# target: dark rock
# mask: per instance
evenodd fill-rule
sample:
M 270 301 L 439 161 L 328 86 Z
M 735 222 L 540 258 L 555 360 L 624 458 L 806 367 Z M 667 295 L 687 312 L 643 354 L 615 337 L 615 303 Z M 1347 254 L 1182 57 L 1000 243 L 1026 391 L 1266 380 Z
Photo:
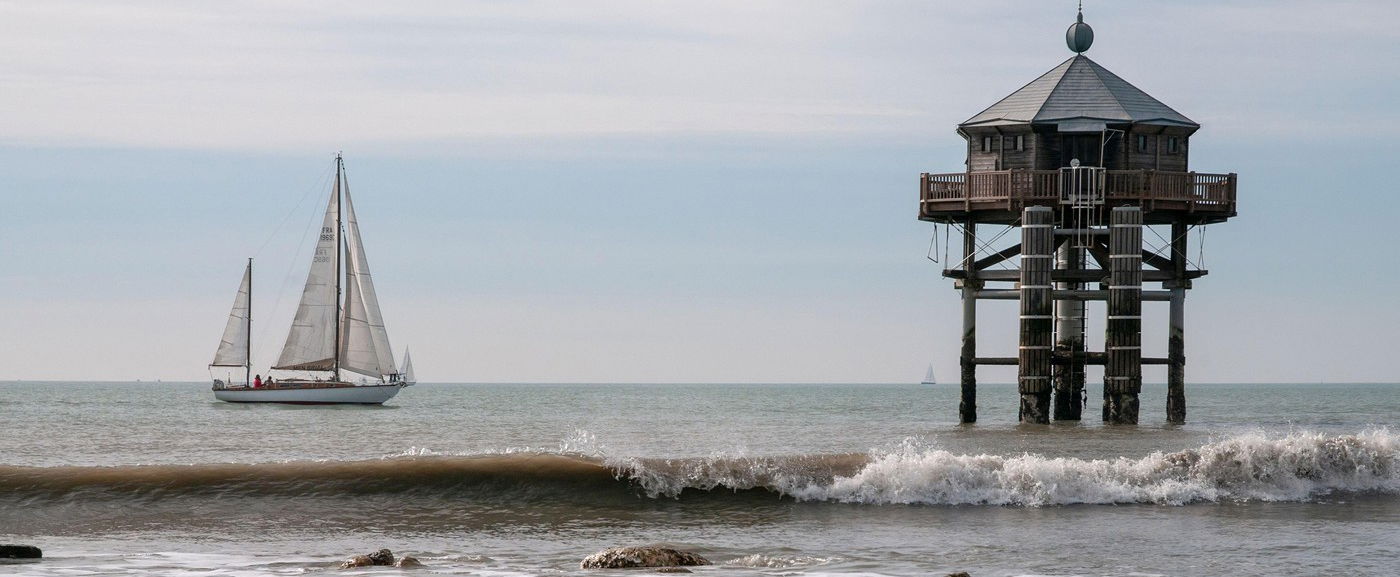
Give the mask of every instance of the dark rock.
M 956 573 L 951 573 L 946 576 L 948 577 L 971 577 L 969 573 L 965 572 L 954 572 Z
M 0 546 L 0 558 L 7 559 L 37 559 L 42 558 L 42 551 L 37 547 L 26 545 L 5 544 Z
M 373 560 L 367 555 L 356 555 L 339 564 L 339 569 L 345 569 L 361 567 L 366 567 L 374 565 Z
M 381 549 L 368 555 L 368 556 L 375 566 L 394 566 L 395 558 L 392 552 L 388 549 Z
M 586 557 L 581 563 L 581 568 L 587 569 L 592 568 L 612 569 L 617 568 L 693 566 L 710 565 L 710 562 L 697 554 L 659 547 L 619 547 L 607 549 Z
M 42 553 L 40 549 L 36 547 L 28 545 L 4 544 L 0 546 L 0 558 L 11 559 L 38 559 L 42 557 Z
M 425 566 L 415 558 L 411 556 L 404 556 L 396 561 L 393 565 L 394 567 L 403 568 L 417 568 Z
M 405 564 L 401 565 L 397 563 L 394 554 L 388 549 L 381 549 L 367 555 L 357 555 L 350 558 L 340 564 L 339 568 L 343 569 L 360 567 L 377 566 L 418 567 L 423 566 L 411 557 L 405 557 L 404 560 L 408 560 L 413 564 Z
M 694 573 L 691 570 L 683 567 L 662 567 L 655 570 L 656 573 Z

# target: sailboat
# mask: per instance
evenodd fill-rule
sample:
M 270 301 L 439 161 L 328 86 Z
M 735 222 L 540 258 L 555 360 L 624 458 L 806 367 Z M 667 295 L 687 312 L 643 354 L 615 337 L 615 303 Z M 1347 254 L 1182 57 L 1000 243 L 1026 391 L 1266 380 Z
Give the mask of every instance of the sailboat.
M 248 263 L 215 358 L 209 367 L 244 367 L 244 383 L 235 383 L 232 378 L 214 379 L 213 390 L 216 399 L 229 402 L 248 403 L 333 404 L 382 404 L 412 382 L 401 369 L 396 369 L 350 196 L 342 157 L 337 155 L 335 180 L 302 296 L 283 348 L 273 371 L 297 371 L 298 377 L 279 378 L 262 385 L 247 380 L 251 369 L 251 320 L 252 258 Z M 411 361 L 406 355 L 404 367 L 411 375 Z M 360 376 L 356 379 L 347 377 L 346 372 Z
M 931 363 L 928 366 L 927 371 L 925 376 L 920 384 L 929 385 L 933 385 L 937 384 L 935 378 L 934 369 Z
M 401 378 L 406 385 L 411 385 L 416 384 L 416 378 L 414 374 L 411 357 L 409 352 L 406 348 L 404 356 L 399 372 Z

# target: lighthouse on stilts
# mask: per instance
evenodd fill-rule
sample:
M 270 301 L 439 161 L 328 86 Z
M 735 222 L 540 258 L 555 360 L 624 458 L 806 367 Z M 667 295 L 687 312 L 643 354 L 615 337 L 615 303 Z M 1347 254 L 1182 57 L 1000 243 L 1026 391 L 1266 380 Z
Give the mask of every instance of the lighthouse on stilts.
M 1082 419 L 1086 366 L 1104 366 L 1103 421 L 1134 425 L 1138 420 L 1143 365 L 1167 365 L 1167 422 L 1185 421 L 1184 292 L 1206 271 L 1188 257 L 1188 236 L 1192 231 L 1236 216 L 1236 175 L 1191 172 L 1188 141 L 1201 126 L 1086 57 L 1094 36 L 1081 11 L 1065 37 L 1074 56 L 958 126 L 957 133 L 967 141 L 966 171 L 921 175 L 919 219 L 954 228 L 961 235 L 962 258 L 944 270 L 963 298 L 960 422 L 975 423 L 977 366 L 1017 365 L 1021 422 Z M 990 299 L 1019 300 L 1019 342 L 1016 356 L 978 356 L 977 301 Z M 1144 356 L 1141 342 L 1143 301 L 1169 303 L 1166 356 Z M 1086 327 L 1088 312 L 1102 301 L 1106 328 L 1102 351 L 1093 351 Z M 1019 231 L 1019 243 L 998 250 L 984 231 L 999 229 L 1000 236 Z

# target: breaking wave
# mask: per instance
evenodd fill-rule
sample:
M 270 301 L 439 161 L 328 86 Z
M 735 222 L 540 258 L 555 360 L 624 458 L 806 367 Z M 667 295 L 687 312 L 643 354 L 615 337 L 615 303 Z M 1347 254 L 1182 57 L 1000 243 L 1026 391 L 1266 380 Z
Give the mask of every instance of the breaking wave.
M 384 459 L 356 461 L 102 467 L 0 467 L 0 498 L 34 503 L 51 500 L 162 499 L 190 496 L 331 497 L 382 494 L 436 498 L 511 499 L 593 498 L 602 493 L 624 498 L 679 499 L 739 492 L 777 495 L 798 501 L 870 504 L 972 505 L 1167 504 L 1231 501 L 1304 501 L 1335 492 L 1400 493 L 1400 436 L 1380 428 L 1349 436 L 1299 432 L 1283 435 L 1245 434 L 1180 452 L 1161 452 L 1138 458 L 1091 459 L 958 454 L 909 440 L 894 450 L 862 454 L 657 459 L 612 456 L 571 446 L 556 452 L 535 451 L 463 456 L 441 455 L 418 449 Z M 750 560 L 759 565 L 792 561 Z
M 1190 450 L 1168 453 L 1155 453 L 1145 457 L 1098 460 L 1051 458 L 1028 454 L 1016 457 L 957 455 L 944 451 L 908 447 L 875 457 L 855 475 L 835 478 L 832 483 L 795 488 L 788 493 L 798 499 L 880 504 L 975 504 L 1031 506 L 1081 504 L 1145 503 L 1179 505 L 1197 502 L 1240 501 L 1301 501 L 1337 491 L 1400 493 L 1400 437 L 1381 430 L 1355 435 L 1334 436 L 1312 433 L 1297 433 L 1275 438 L 1260 434 L 1238 436 Z

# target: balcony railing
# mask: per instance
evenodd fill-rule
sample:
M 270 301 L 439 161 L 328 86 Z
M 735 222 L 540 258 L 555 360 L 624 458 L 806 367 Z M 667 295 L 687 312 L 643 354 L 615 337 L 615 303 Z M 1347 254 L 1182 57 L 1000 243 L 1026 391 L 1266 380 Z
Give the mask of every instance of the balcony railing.
M 1061 201 L 1064 183 L 1061 170 L 1039 170 L 1018 169 L 1013 170 L 931 174 L 923 174 L 921 178 L 921 216 L 933 216 L 943 213 L 960 213 L 978 210 L 1018 210 L 1025 206 L 1057 204 Z M 1148 170 L 1104 170 L 1101 183 L 1103 199 L 1111 205 L 1139 205 L 1149 210 L 1179 210 L 1234 215 L 1236 206 L 1236 174 L 1214 174 L 1191 172 L 1168 172 Z

